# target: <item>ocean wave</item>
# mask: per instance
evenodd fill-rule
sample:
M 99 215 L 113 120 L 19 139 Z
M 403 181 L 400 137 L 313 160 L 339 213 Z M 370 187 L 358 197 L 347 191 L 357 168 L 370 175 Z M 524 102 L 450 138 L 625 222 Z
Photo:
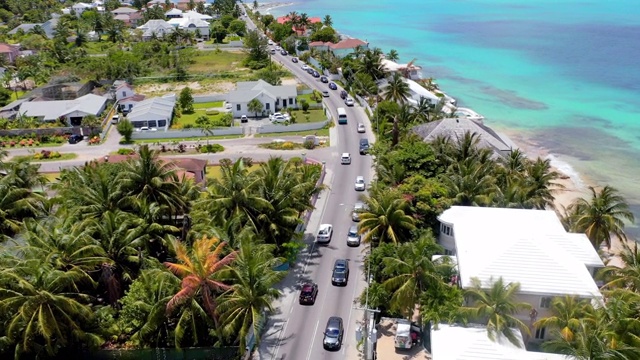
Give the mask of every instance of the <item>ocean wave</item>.
M 560 172 L 570 178 L 577 188 L 582 189 L 586 187 L 585 184 L 580 175 L 570 164 L 560 159 L 556 156 L 552 154 L 547 154 L 546 159 L 550 160 L 550 164 Z

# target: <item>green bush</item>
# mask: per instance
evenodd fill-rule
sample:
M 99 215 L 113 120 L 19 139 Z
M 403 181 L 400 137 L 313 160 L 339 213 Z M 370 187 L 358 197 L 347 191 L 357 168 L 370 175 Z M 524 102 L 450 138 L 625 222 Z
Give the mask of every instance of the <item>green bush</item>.
M 183 124 L 183 129 L 189 129 L 194 128 L 194 124 L 185 124 L 184 126 Z
M 201 146 L 199 150 L 202 153 L 215 153 L 224 151 L 224 147 L 222 145 L 218 144 L 207 144 L 202 146 Z
M 311 139 L 309 139 L 304 141 L 303 146 L 306 149 L 311 150 L 315 148 L 315 141 Z
M 206 113 L 206 115 L 217 115 L 221 112 L 218 110 L 207 110 Z
M 122 155 L 130 155 L 136 152 L 135 151 L 135 150 L 127 148 L 120 148 L 119 150 L 118 148 L 117 154 Z

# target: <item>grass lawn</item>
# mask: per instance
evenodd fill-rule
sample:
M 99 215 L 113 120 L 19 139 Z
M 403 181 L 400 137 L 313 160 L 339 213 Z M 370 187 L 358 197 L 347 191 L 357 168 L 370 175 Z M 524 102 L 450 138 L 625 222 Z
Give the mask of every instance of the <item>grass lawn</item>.
M 215 102 L 193 103 L 194 109 L 201 109 L 214 108 L 218 108 L 223 107 L 223 101 L 215 101 Z
M 317 130 L 314 130 L 295 132 L 268 133 L 264 134 L 256 134 L 255 137 L 272 137 L 295 136 L 304 136 L 308 135 L 325 136 L 329 137 L 329 129 L 321 129 Z
M 109 41 L 102 41 L 100 42 L 88 42 L 83 45 L 87 52 L 87 54 L 104 54 L 108 52 L 108 50 L 115 47 L 115 44 Z
M 179 128 L 184 128 L 184 126 L 190 124 L 194 127 L 196 127 L 196 119 L 203 115 L 208 116 L 212 120 L 216 120 L 221 119 L 224 113 L 220 113 L 216 115 L 206 115 L 206 111 L 204 109 L 200 109 L 195 111 L 191 114 L 182 113 L 182 116 L 179 118 L 175 118 L 171 126 L 172 129 Z M 179 127 L 174 126 L 179 124 Z
M 189 66 L 188 71 L 191 73 L 209 73 L 232 72 L 236 71 L 243 67 L 242 64 L 247 55 L 241 52 L 221 51 L 197 51 L 193 59 L 194 63 Z
M 319 102 L 314 101 L 312 98 L 312 94 L 304 94 L 302 95 L 298 95 L 297 98 L 297 103 L 300 104 L 301 102 L 301 100 L 306 100 L 307 103 L 312 104 L 319 104 Z
M 25 91 L 11 91 L 10 101 L 14 101 L 18 99 L 23 95 L 25 94 Z
M 48 181 L 52 183 L 56 183 L 59 181 L 57 180 L 60 176 L 60 172 L 49 172 L 45 173 L 40 173 L 46 177 Z
M 203 136 L 196 137 L 178 138 L 168 138 L 146 139 L 133 140 L 133 144 L 157 143 L 167 143 L 189 141 L 199 141 L 203 142 L 207 140 L 226 139 L 236 139 L 244 137 L 244 135 L 216 135 L 207 137 Z
M 56 158 L 44 159 L 34 159 L 33 155 L 18 156 L 14 156 L 11 160 L 15 161 L 24 160 L 22 159 L 28 160 L 32 162 L 48 162 L 59 161 L 70 160 L 75 159 L 78 155 L 75 153 L 60 153 L 61 156 Z
M 208 180 L 219 179 L 221 179 L 222 174 L 220 165 L 207 165 L 206 172 L 207 172 L 206 176 Z M 260 168 L 260 164 L 256 163 L 255 163 L 250 167 L 248 167 L 248 171 L 251 172 L 258 170 Z
M 309 109 L 306 114 L 301 110 L 292 110 L 291 115 L 295 117 L 297 123 L 308 123 L 319 122 L 327 120 L 327 118 L 322 109 Z M 307 120 L 307 116 L 310 118 Z

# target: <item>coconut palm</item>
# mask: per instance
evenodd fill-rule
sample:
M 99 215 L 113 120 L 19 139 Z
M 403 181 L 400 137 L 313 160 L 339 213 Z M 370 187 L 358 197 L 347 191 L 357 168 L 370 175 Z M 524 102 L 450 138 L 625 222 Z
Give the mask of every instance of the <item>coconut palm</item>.
M 624 266 L 607 265 L 597 276 L 607 281 L 604 287 L 609 288 L 627 289 L 640 294 L 640 251 L 637 242 L 630 246 L 628 242 L 622 242 L 622 250 L 618 253 L 618 257 L 621 259 Z
M 333 25 L 333 21 L 330 15 L 325 15 L 323 19 L 323 25 L 329 27 L 331 27 Z
M 418 102 L 415 106 L 414 113 L 415 111 L 415 119 L 422 123 L 431 122 L 431 114 L 435 106 L 431 104 L 430 100 L 426 98 L 421 96 Z
M 29 189 L 15 186 L 9 183 L 5 177 L 0 180 L 0 241 L 9 239 L 20 230 L 24 220 L 30 218 L 35 218 L 40 212 L 42 208 L 42 198 Z
M 517 318 L 516 314 L 531 307 L 528 303 L 522 302 L 518 302 L 516 296 L 520 289 L 519 283 L 510 283 L 506 284 L 502 278 L 495 281 L 491 278 L 489 283 L 484 285 L 476 277 L 472 281 L 472 287 L 465 291 L 465 297 L 471 301 L 471 306 L 465 306 L 460 309 L 461 315 L 468 321 L 482 321 L 486 322 L 487 331 L 488 337 L 494 342 L 498 337 L 503 336 L 516 346 L 522 346 L 516 333 L 512 329 L 517 328 L 529 335 L 530 332 L 526 324 Z
M 549 159 L 544 159 L 538 158 L 534 161 L 529 161 L 525 163 L 525 169 L 526 175 L 523 180 L 522 188 L 524 189 L 524 204 L 526 208 L 542 209 L 554 207 L 554 201 L 553 190 L 565 188 L 557 182 L 561 174 L 551 168 L 551 164 Z
M 414 218 L 407 214 L 409 210 L 409 204 L 398 191 L 384 191 L 383 190 L 372 192 L 370 196 L 363 198 L 367 208 L 360 216 L 361 221 L 358 225 L 358 232 L 363 235 L 363 242 L 369 242 L 376 241 L 381 243 L 386 242 L 400 243 L 409 240 L 409 232 L 415 229 L 415 223 Z
M 385 55 L 386 59 L 392 61 L 397 62 L 399 59 L 399 55 L 397 51 L 398 50 L 392 49 Z
M 624 221 L 634 222 L 634 216 L 627 203 L 621 195 L 619 195 L 618 190 L 607 185 L 599 191 L 590 185 L 591 198 L 589 200 L 581 198 L 572 203 L 568 209 L 573 226 L 572 230 L 578 232 L 584 232 L 592 243 L 595 249 L 599 249 L 603 243 L 611 249 L 611 236 L 612 234 L 626 241 L 627 239 L 624 229 Z
M 2 326 L 7 337 L 3 339 L 15 348 L 16 357 L 27 355 L 35 358 L 52 357 L 61 349 L 83 346 L 99 346 L 103 341 L 96 335 L 88 332 L 88 325 L 92 322 L 93 314 L 91 308 L 79 301 L 79 297 L 69 292 L 82 275 L 74 270 L 67 271 L 55 270 L 50 265 L 35 261 L 26 261 L 17 266 L 0 270 L 0 313 L 5 314 L 6 321 Z
M 356 58 L 359 59 L 357 67 L 357 72 L 362 72 L 367 74 L 371 76 L 374 81 L 377 81 L 384 78 L 386 75 L 385 69 L 381 62 L 380 54 L 373 51 L 369 49 L 364 50 L 360 48 L 356 48 Z
M 167 314 L 171 314 L 177 308 L 194 299 L 201 299 L 203 308 L 207 316 L 212 319 L 218 328 L 218 317 L 216 311 L 218 304 L 217 297 L 225 291 L 229 290 L 231 287 L 216 278 L 220 271 L 235 260 L 238 252 L 232 251 L 223 257 L 223 253 L 226 249 L 227 244 L 214 237 L 203 237 L 194 242 L 192 247 L 188 248 L 182 243 L 174 241 L 174 246 L 177 263 L 163 262 L 169 270 L 182 279 L 181 288 L 169 301 L 166 306 Z
M 398 103 L 402 104 L 406 102 L 410 95 L 410 90 L 409 86 L 405 81 L 401 74 L 398 73 L 394 73 L 383 92 L 383 97 L 385 100 L 394 101 Z
M 286 276 L 285 272 L 277 271 L 273 269 L 285 260 L 273 257 L 275 246 L 256 243 L 256 239 L 246 238 L 241 241 L 238 255 L 232 266 L 226 266 L 224 278 L 234 285 L 222 296 L 218 309 L 221 321 L 224 325 L 223 333 L 234 340 L 238 339 L 240 343 L 240 349 L 245 349 L 247 335 L 252 329 L 254 334 L 261 334 L 261 329 L 266 313 L 274 310 L 273 301 L 280 296 L 280 291 L 274 287 Z M 256 336 L 258 343 L 261 336 Z
M 535 322 L 533 326 L 537 328 L 541 328 L 545 327 L 551 329 L 558 330 L 562 338 L 568 341 L 573 341 L 575 332 L 579 330 L 580 324 L 580 319 L 585 318 L 593 309 L 589 301 L 585 299 L 579 299 L 569 295 L 562 297 L 557 297 L 552 300 L 551 307 L 551 316 L 543 318 Z
M 502 188 L 507 187 L 511 183 L 515 182 L 522 178 L 522 176 L 525 172 L 525 167 L 529 161 L 524 153 L 519 149 L 513 149 L 506 157 L 502 157 L 498 160 L 498 164 L 501 165 L 500 172 L 500 176 L 497 180 Z
M 428 288 L 443 286 L 443 275 L 446 270 L 442 265 L 434 264 L 431 259 L 433 255 L 442 251 L 441 247 L 435 243 L 435 239 L 431 233 L 426 233 L 416 241 L 398 245 L 395 256 L 383 258 L 384 268 L 383 272 L 390 277 L 383 283 L 384 287 L 392 293 L 390 301 L 391 309 L 398 311 L 407 318 L 411 318 L 422 293 Z
M 491 172 L 491 164 L 482 164 L 469 158 L 469 160 L 454 164 L 450 166 L 445 175 L 441 176 L 441 181 L 449 191 L 449 195 L 453 200 L 455 205 L 470 206 L 479 206 L 491 204 L 493 199 L 499 192 Z

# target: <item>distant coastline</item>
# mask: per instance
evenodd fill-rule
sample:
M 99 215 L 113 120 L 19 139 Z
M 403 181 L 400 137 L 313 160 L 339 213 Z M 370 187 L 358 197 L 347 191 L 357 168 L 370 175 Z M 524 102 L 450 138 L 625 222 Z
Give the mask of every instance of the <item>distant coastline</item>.
M 276 8 L 286 7 L 295 5 L 295 3 L 291 2 L 270 2 L 260 3 L 259 1 L 258 5 L 259 5 L 257 9 L 256 10 L 263 14 L 269 14 L 271 10 L 275 9 Z

